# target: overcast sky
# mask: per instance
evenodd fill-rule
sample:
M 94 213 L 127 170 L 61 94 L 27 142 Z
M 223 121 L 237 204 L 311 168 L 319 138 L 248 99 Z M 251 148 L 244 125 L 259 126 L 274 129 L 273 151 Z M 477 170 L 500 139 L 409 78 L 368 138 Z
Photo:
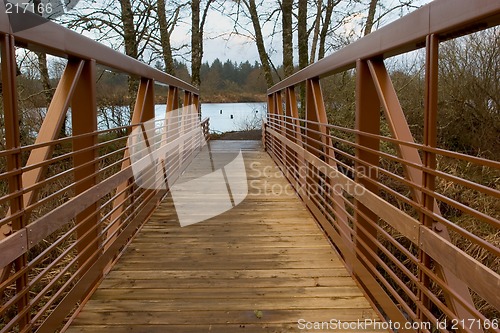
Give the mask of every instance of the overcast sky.
M 256 44 L 250 36 L 246 36 L 242 27 L 238 30 L 242 33 L 238 35 L 230 33 L 234 30 L 234 23 L 230 17 L 217 11 L 210 11 L 206 23 L 204 37 L 204 50 L 203 61 L 211 63 L 217 58 L 223 61 L 230 59 L 239 63 L 247 60 L 251 62 L 260 61 L 257 50 Z M 277 65 L 281 64 L 282 51 L 281 44 L 281 30 L 274 35 L 272 33 L 274 27 L 272 22 L 262 26 L 266 45 L 266 49 L 270 54 L 272 61 Z M 352 33 L 356 36 L 361 36 L 362 24 L 365 20 L 365 14 L 354 14 L 349 17 L 349 21 L 342 25 L 335 33 L 341 35 L 347 35 Z M 174 32 L 172 37 L 172 41 L 174 45 L 190 44 L 190 22 L 181 22 Z M 396 19 L 405 12 L 396 11 L 391 15 L 386 16 L 381 24 L 386 24 L 391 21 Z M 386 8 L 390 8 L 399 4 L 401 0 L 383 0 Z M 431 0 L 415 0 L 414 3 L 418 6 L 431 2 Z M 249 21 L 245 27 L 253 33 L 253 28 Z M 294 61 L 298 61 L 296 55 Z M 297 44 L 295 38 L 293 43 Z M 225 10 L 229 10 L 228 6 Z M 279 20 L 281 23 L 281 16 Z

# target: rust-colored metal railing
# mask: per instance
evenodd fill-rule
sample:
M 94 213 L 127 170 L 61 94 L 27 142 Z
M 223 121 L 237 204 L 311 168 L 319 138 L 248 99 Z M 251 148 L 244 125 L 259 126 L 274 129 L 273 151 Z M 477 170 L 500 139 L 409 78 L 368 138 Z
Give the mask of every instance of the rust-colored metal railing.
M 4 123 L 5 147 L 0 153 L 0 332 L 54 332 L 61 328 L 68 319 L 90 294 L 100 279 L 153 210 L 166 191 L 142 189 L 135 184 L 127 144 L 127 134 L 155 116 L 155 84 L 169 86 L 165 113 L 187 105 L 198 105 L 198 90 L 184 82 L 51 22 L 18 32 L 11 31 L 3 2 L 0 2 L 0 35 L 2 90 L 2 110 Z M 16 77 L 16 48 L 33 49 L 69 59 L 33 144 L 22 146 L 20 130 L 21 124 Z M 102 66 L 138 79 L 139 86 L 130 125 L 109 129 L 99 130 L 96 102 L 96 66 Z M 61 128 L 71 107 L 71 137 L 59 137 Z M 202 122 L 204 134 L 208 139 L 208 118 Z M 181 168 L 182 163 L 170 163 L 170 168 Z
M 500 310 L 500 275 L 480 259 L 488 256 L 498 262 L 500 254 L 497 241 L 478 236 L 464 224 L 456 224 L 439 211 L 443 205 L 452 208 L 471 221 L 471 225 L 481 225 L 491 229 L 491 235 L 499 235 L 500 223 L 497 212 L 482 211 L 452 198 L 445 192 L 436 188 L 437 182 L 459 187 L 476 194 L 478 200 L 499 200 L 498 183 L 485 183 L 447 172 L 437 165 L 454 162 L 467 164 L 470 168 L 499 173 L 500 162 L 437 148 L 438 47 L 440 42 L 493 26 L 500 22 L 500 2 L 493 0 L 437 0 L 369 35 L 287 78 L 268 90 L 268 116 L 264 132 L 265 147 L 284 173 L 332 241 L 349 270 L 363 288 L 384 319 L 397 323 L 386 327 L 399 332 L 449 332 L 500 332 L 497 314 Z M 424 131 L 423 143 L 415 143 L 383 59 L 422 47 L 426 50 L 425 70 Z M 356 97 L 355 128 L 347 128 L 329 123 L 319 79 L 353 68 L 356 76 Z M 296 94 L 299 85 L 304 85 L 306 93 L 305 116 L 300 117 Z M 381 125 L 388 129 L 389 135 L 381 135 Z

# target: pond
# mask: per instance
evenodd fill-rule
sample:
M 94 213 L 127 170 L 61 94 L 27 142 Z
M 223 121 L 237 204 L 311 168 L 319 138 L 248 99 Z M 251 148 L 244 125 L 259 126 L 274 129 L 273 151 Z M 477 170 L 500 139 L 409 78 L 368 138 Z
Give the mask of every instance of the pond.
M 210 119 L 210 131 L 217 133 L 232 131 L 238 131 L 256 129 L 260 129 L 261 127 L 262 120 L 266 115 L 267 111 L 267 107 L 266 103 L 259 102 L 255 103 L 203 103 L 201 106 L 202 119 L 209 117 Z
M 233 131 L 239 131 L 257 129 L 261 128 L 262 119 L 267 115 L 267 104 L 262 102 L 251 102 L 249 103 L 203 103 L 201 106 L 202 119 L 210 117 L 210 131 L 213 133 L 219 133 Z M 128 106 L 115 106 L 113 107 L 103 107 L 98 110 L 98 129 L 101 130 L 122 126 L 130 122 L 130 116 Z M 158 118 L 163 117 L 166 108 L 166 104 L 157 104 L 155 107 L 155 113 Z M 69 112 L 66 121 L 67 135 L 71 135 L 71 112 Z M 40 108 L 35 110 L 39 113 L 41 120 L 46 115 L 46 108 Z M 32 132 L 35 136 L 37 132 Z

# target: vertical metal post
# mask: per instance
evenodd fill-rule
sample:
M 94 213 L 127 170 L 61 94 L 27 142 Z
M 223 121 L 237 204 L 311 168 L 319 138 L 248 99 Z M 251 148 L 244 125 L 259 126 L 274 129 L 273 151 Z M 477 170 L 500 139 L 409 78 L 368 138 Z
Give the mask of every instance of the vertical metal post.
M 13 37 L 9 35 L 4 35 L 1 41 L 2 92 L 4 113 L 6 150 L 11 150 L 21 147 L 17 87 L 16 80 L 15 42 Z M 21 153 L 17 152 L 7 155 L 7 172 L 14 172 L 14 174 L 8 178 L 9 194 L 20 193 L 23 186 L 21 173 L 15 173 L 16 170 L 20 170 L 22 166 Z M 24 210 L 23 197 L 19 194 L 10 200 L 10 211 L 12 215 L 16 215 Z M 20 230 L 26 226 L 26 222 L 24 214 L 20 214 L 11 221 L 11 227 L 13 231 Z M 28 285 L 28 273 L 24 273 L 16 279 L 16 289 L 17 293 L 23 292 Z M 18 320 L 20 331 L 27 329 L 30 324 L 30 311 L 26 311 L 26 313 Z M 14 261 L 14 267 L 17 272 L 25 268 L 27 264 L 27 255 L 24 254 Z M 30 305 L 27 291 L 21 299 L 17 302 L 18 314 L 23 311 Z
M 268 118 L 268 125 L 266 126 L 270 126 L 273 129 L 275 129 L 276 120 L 275 109 L 275 93 L 268 95 L 267 107 L 268 109 L 267 120 Z M 265 146 L 266 150 L 271 151 L 272 151 L 272 147 L 271 149 L 272 143 L 272 139 L 268 141 L 266 136 L 265 138 Z
M 319 79 L 315 79 L 311 81 L 316 113 L 316 118 L 319 123 L 319 128 L 321 135 L 321 140 L 323 148 L 324 158 L 327 163 L 336 170 L 338 169 L 330 131 L 327 125 L 329 123 L 321 87 Z M 344 200 L 343 193 L 336 189 L 337 188 L 336 177 L 329 177 L 327 173 L 325 175 L 331 188 L 332 205 L 335 213 L 335 218 L 337 222 L 335 226 L 338 230 L 340 237 L 347 247 L 352 247 L 351 231 L 348 225 L 348 217 L 346 213 L 346 209 Z M 352 258 L 350 256 L 351 251 L 343 251 L 342 255 L 343 255 L 348 270 L 352 273 Z M 339 247 L 346 248 L 341 246 L 339 243 Z
M 434 34 L 426 37 L 425 90 L 424 127 L 424 146 L 435 148 L 437 143 L 437 124 L 438 68 L 438 38 Z M 435 189 L 435 176 L 428 172 L 423 171 L 422 186 L 433 192 Z M 423 165 L 431 170 L 436 168 L 436 156 L 434 153 L 423 151 Z M 433 212 L 434 208 L 434 197 L 422 191 L 422 201 L 424 208 L 429 212 Z M 419 261 L 427 268 L 431 268 L 431 258 L 424 251 L 419 250 Z M 430 300 L 419 288 L 418 293 L 419 300 L 425 308 L 430 309 Z M 420 217 L 422 224 L 432 229 L 433 224 L 433 220 L 429 215 L 422 213 Z M 421 270 L 419 270 L 419 278 L 424 288 L 428 288 L 430 284 L 430 278 Z M 428 319 L 418 307 L 417 314 L 420 320 L 427 321 Z
M 199 116 L 199 120 L 203 120 L 200 118 L 202 117 L 201 112 L 200 104 L 199 99 L 199 95 L 195 93 L 193 93 L 192 102 L 197 111 Z
M 312 79 L 308 79 L 306 82 L 306 105 L 305 109 L 306 131 L 306 139 L 305 137 L 306 145 L 306 149 L 315 155 L 318 155 L 318 150 L 321 151 L 322 150 L 320 131 L 317 107 L 315 99 L 314 87 L 314 83 Z
M 274 94 L 274 101 L 275 105 L 274 107 L 275 115 L 276 119 L 275 128 L 279 133 L 285 136 L 286 134 L 284 119 L 284 112 L 283 107 L 282 94 L 280 90 Z M 279 145 L 279 152 L 284 169 L 287 167 L 286 156 L 286 146 L 284 142 L 278 141 L 277 142 Z M 285 172 L 285 170 L 282 171 Z
M 97 156 L 97 151 L 92 149 L 88 150 L 88 148 L 93 147 L 97 144 L 97 134 L 91 134 L 97 131 L 96 83 L 95 75 L 96 69 L 96 63 L 92 60 L 87 60 L 84 65 L 82 71 L 71 100 L 72 114 L 72 127 L 74 136 L 85 135 L 84 137 L 73 139 L 73 149 L 76 153 L 73 158 L 74 168 L 74 175 L 76 184 L 75 189 L 75 195 L 80 194 L 97 184 L 97 179 L 98 165 L 94 162 Z M 76 216 L 77 230 L 77 248 L 81 257 L 79 261 L 80 266 L 86 265 L 90 266 L 92 262 L 86 263 L 89 258 L 99 249 L 99 242 L 95 240 L 99 237 L 99 231 L 96 226 L 99 222 L 99 217 L 96 213 L 98 209 L 98 203 L 95 203 Z M 86 149 L 83 153 L 78 151 Z
M 193 99 L 192 97 L 192 93 L 188 91 L 184 91 L 184 98 L 183 107 L 187 107 L 192 104 Z
M 374 150 L 379 150 L 379 139 L 365 136 L 361 133 L 380 134 L 380 103 L 378 98 L 376 89 L 373 83 L 367 63 L 358 59 L 356 66 L 356 114 L 355 127 L 360 133 L 356 135 L 356 144 L 362 147 L 370 148 Z M 354 216 L 355 241 L 354 245 L 357 249 L 356 253 L 360 252 L 376 267 L 376 261 L 369 252 L 377 253 L 377 246 L 370 238 L 376 239 L 377 235 L 377 230 L 360 213 L 364 214 L 368 218 L 375 222 L 379 221 L 377 215 L 361 203 L 356 200 L 355 205 L 356 210 Z M 355 164 L 355 181 L 364 186 L 369 192 L 378 193 L 378 187 L 374 184 L 366 180 L 366 177 L 377 181 L 377 171 L 373 168 L 379 165 L 379 156 L 360 148 L 356 148 L 355 154 L 357 161 Z M 368 250 L 361 246 L 358 240 L 362 240 L 369 248 Z M 360 230 L 360 225 L 366 232 Z M 356 273 L 356 266 L 354 266 L 354 273 Z
M 129 186 L 130 182 L 128 181 L 119 185 L 116 190 L 117 193 L 121 193 L 117 197 L 113 202 L 113 209 L 115 209 L 111 216 L 111 221 L 114 221 L 112 226 L 109 227 L 107 234 L 107 238 L 109 239 L 105 245 L 105 250 L 110 247 L 117 236 L 115 233 L 121 226 L 121 221 L 123 217 L 124 209 L 126 202 L 131 194 L 124 190 Z M 144 102 L 146 99 L 147 92 L 149 85 L 147 80 L 141 80 L 138 90 L 134 109 L 131 120 L 131 125 L 136 126 L 145 121 L 147 116 L 149 116 L 151 112 L 148 115 L 144 114 Z M 122 170 L 128 168 L 131 164 L 129 157 L 130 152 L 127 148 L 124 153 L 124 160 L 121 167 Z M 153 105 L 153 113 L 154 111 L 154 103 Z M 167 108 L 168 106 L 168 99 L 167 101 Z
M 295 90 L 293 86 L 286 88 L 285 96 L 286 100 L 286 115 L 291 118 L 288 123 L 289 134 L 289 138 L 294 141 L 292 138 L 295 138 L 295 144 L 296 143 L 302 146 L 303 142 L 302 143 L 300 124 L 299 117 L 299 113 L 297 104 L 297 100 Z
M 289 139 L 294 142 L 298 145 L 302 147 L 304 143 L 302 140 L 301 130 L 299 116 L 299 112 L 295 90 L 295 86 L 291 86 L 285 89 L 286 109 L 286 115 L 291 117 L 287 124 L 289 133 Z M 296 191 L 301 197 L 304 195 L 306 186 L 306 162 L 304 157 L 298 155 L 300 154 L 295 154 L 295 161 L 297 170 L 295 170 L 296 176 L 298 180 Z
M 169 86 L 168 91 L 167 102 L 167 106 L 166 111 L 169 112 L 175 110 L 179 108 L 179 101 L 178 88 L 173 86 Z
M 141 84 L 143 81 L 147 81 L 147 89 L 144 101 L 144 103 L 142 115 L 142 122 L 147 121 L 152 119 L 155 117 L 154 86 L 154 81 L 150 79 L 141 79 Z

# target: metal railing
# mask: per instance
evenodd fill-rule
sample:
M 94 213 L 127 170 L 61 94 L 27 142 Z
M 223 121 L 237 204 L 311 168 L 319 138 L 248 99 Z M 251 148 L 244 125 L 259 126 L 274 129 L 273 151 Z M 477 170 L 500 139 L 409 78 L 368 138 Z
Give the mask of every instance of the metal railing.
M 167 191 L 142 189 L 135 184 L 127 146 L 127 134 L 155 116 L 155 84 L 168 87 L 166 112 L 190 105 L 198 106 L 198 89 L 184 82 L 51 22 L 18 32 L 11 32 L 3 1 L 0 5 L 0 33 L 3 116 L 6 147 L 0 153 L 0 332 L 54 332 L 61 329 L 75 311 L 86 299 Z M 33 49 L 69 59 L 33 144 L 22 145 L 20 137 L 20 112 L 18 104 L 16 48 Z M 130 125 L 99 131 L 96 101 L 96 66 L 102 66 L 140 80 Z M 71 137 L 59 137 L 63 122 L 71 107 Z M 208 118 L 202 122 L 204 136 L 208 137 Z M 170 161 L 169 166 L 174 171 L 184 164 Z
M 500 274 L 480 259 L 488 256 L 497 262 L 500 257 L 498 242 L 477 235 L 465 225 L 455 223 L 439 210 L 444 206 L 452 208 L 471 221 L 471 225 L 480 225 L 491 229 L 491 235 L 499 235 L 500 223 L 498 213 L 470 207 L 437 188 L 437 182 L 475 192 L 478 200 L 499 200 L 498 184 L 482 183 L 445 171 L 441 165 L 454 161 L 466 163 L 472 169 L 495 172 L 500 171 L 500 162 L 437 148 L 438 47 L 440 42 L 494 26 L 500 22 L 500 2 L 493 0 L 437 0 L 296 73 L 268 90 L 268 116 L 264 131 L 265 148 L 276 162 L 329 237 L 352 275 L 360 284 L 382 317 L 394 324 L 385 327 L 396 332 L 483 332 L 500 332 L 497 316 L 500 310 Z M 425 69 L 424 134 L 422 144 L 414 141 L 390 76 L 384 64 L 385 58 L 422 48 L 426 51 Z M 347 128 L 330 123 L 320 83 L 321 79 L 354 68 L 356 77 L 355 128 Z M 305 92 L 305 115 L 300 117 L 296 91 L 301 87 Z M 389 135 L 381 135 L 382 120 L 388 129 Z

